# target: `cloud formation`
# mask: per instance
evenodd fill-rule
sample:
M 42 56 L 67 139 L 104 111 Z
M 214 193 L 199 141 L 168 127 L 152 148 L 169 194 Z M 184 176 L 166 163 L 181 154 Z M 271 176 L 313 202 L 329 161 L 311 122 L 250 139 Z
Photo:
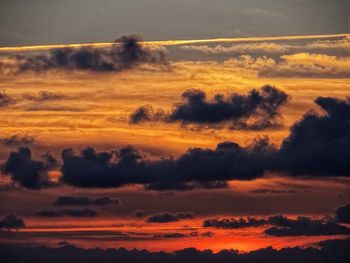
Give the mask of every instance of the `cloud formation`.
M 335 214 L 336 212 L 336 220 L 341 223 L 350 223 L 350 204 L 346 204 L 348 205 L 345 205 L 336 209 Z
M 131 123 L 138 123 L 148 121 L 155 121 L 180 122 L 184 124 L 196 124 L 200 125 L 207 124 L 212 124 L 229 123 L 232 129 L 255 129 L 257 130 L 279 126 L 280 124 L 278 120 L 280 107 L 286 103 L 288 99 L 288 95 L 283 91 L 271 86 L 267 85 L 258 90 L 254 89 L 250 91 L 247 95 L 233 94 L 225 98 L 225 96 L 220 94 L 216 94 L 212 101 L 208 101 L 204 92 L 200 90 L 193 89 L 185 91 L 182 95 L 182 99 L 186 102 L 176 105 L 170 113 L 166 114 L 161 110 L 154 110 L 152 106 L 148 105 L 140 107 L 131 114 L 130 119 Z
M 47 173 L 51 169 L 57 167 L 57 162 L 55 158 L 49 154 L 44 155 L 42 160 L 39 161 L 32 158 L 31 149 L 24 147 L 20 147 L 17 151 L 11 152 L 7 160 L 4 164 L 2 168 L 2 173 L 9 175 L 14 182 L 18 182 L 21 186 L 32 189 L 37 189 L 43 186 L 50 184 Z
M 120 204 L 121 201 L 117 198 L 112 198 L 107 196 L 105 197 L 92 198 L 86 197 L 63 196 L 62 196 L 57 198 L 54 202 L 55 205 L 60 206 L 82 206 L 93 205 L 102 206 L 116 204 Z
M 350 235 L 350 228 L 341 225 L 332 219 L 313 219 L 306 217 L 299 216 L 298 218 L 294 219 L 288 218 L 282 215 L 277 215 L 275 216 L 271 216 L 267 218 L 258 219 L 252 217 L 236 219 L 233 218 L 229 219 L 208 219 L 203 222 L 203 227 L 212 227 L 224 229 L 237 229 L 251 227 L 272 226 L 265 230 L 264 233 L 271 236 L 306 236 L 329 235 Z
M 5 146 L 17 146 L 15 147 L 22 146 L 27 146 L 33 144 L 35 140 L 34 139 L 34 138 L 28 135 L 25 135 L 21 136 L 16 134 L 6 138 L 0 138 L 0 143 L 1 143 Z
M 146 250 L 127 250 L 123 248 L 116 249 L 112 248 L 105 250 L 100 248 L 90 249 L 79 248 L 74 246 L 65 244 L 60 247 L 51 248 L 45 247 L 38 247 L 9 244 L 1 244 L 0 249 L 0 257 L 6 260 L 10 258 L 13 263 L 23 262 L 23 254 L 29 262 L 50 262 L 54 263 L 63 262 L 68 262 L 75 259 L 85 262 L 104 262 L 108 263 L 117 262 L 125 262 L 134 263 L 139 262 L 152 263 L 169 262 L 173 263 L 184 262 L 200 262 L 211 263 L 220 262 L 224 263 L 239 262 L 253 263 L 262 261 L 274 263 L 283 262 L 287 263 L 304 262 L 335 263 L 347 263 L 350 255 L 348 248 L 350 244 L 350 240 L 329 240 L 318 243 L 318 248 L 314 248 L 310 247 L 306 248 L 297 247 L 293 248 L 285 248 L 278 250 L 269 247 L 245 253 L 240 253 L 235 249 L 225 250 L 214 253 L 210 250 L 200 251 L 194 248 L 187 248 L 169 253 L 161 251 L 159 252 L 150 252 Z
M 174 222 L 185 219 L 190 219 L 194 218 L 194 214 L 191 212 L 180 212 L 172 213 L 164 212 L 162 213 L 156 214 L 149 217 L 148 216 L 147 222 L 156 223 L 163 223 Z
M 25 227 L 25 223 L 23 219 L 16 216 L 12 214 L 9 214 L 0 221 L 0 228 L 3 229 L 8 229 L 6 230 L 15 229 L 23 228 Z
M 0 108 L 9 106 L 10 105 L 16 102 L 15 101 L 15 100 L 7 94 L 4 90 L 0 90 Z
M 304 52 L 306 53 L 300 53 L 285 55 L 281 56 L 279 60 L 264 56 L 255 58 L 249 55 L 242 55 L 237 58 L 231 58 L 225 61 L 224 64 L 233 68 L 251 70 L 256 72 L 258 76 L 262 77 L 285 78 L 293 77 L 300 78 L 350 78 L 350 57 L 340 57 L 322 54 L 315 54 Z
M 98 215 L 98 214 L 95 210 L 89 209 L 64 209 L 60 210 L 42 210 L 34 214 L 37 216 L 44 217 L 62 217 L 66 216 L 73 217 L 94 217 Z
M 95 48 L 91 47 L 71 48 L 64 48 L 52 50 L 49 55 L 17 56 L 13 58 L 0 62 L 0 66 L 1 72 L 7 72 L 18 73 L 30 71 L 39 72 L 50 70 L 78 70 L 100 72 L 116 72 L 132 68 L 143 63 L 147 63 L 165 65 L 166 61 L 164 49 L 141 45 L 142 38 L 135 36 L 122 36 L 116 40 L 114 45 L 109 48 Z

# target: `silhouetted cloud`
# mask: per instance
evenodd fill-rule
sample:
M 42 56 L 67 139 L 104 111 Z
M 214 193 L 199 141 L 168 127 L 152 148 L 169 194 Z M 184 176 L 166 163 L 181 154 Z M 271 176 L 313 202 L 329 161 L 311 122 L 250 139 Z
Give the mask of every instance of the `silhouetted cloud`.
M 341 223 L 350 223 L 350 204 L 346 204 L 348 205 L 345 205 L 336 209 L 335 214 L 336 212 L 336 220 Z
M 338 224 L 334 221 L 330 220 L 315 220 L 305 217 L 299 217 L 296 219 L 289 219 L 282 216 L 277 216 L 269 219 L 270 223 L 278 227 L 271 227 L 265 230 L 265 234 L 273 236 L 303 236 L 326 235 L 350 235 L 350 228 Z
M 52 101 L 64 99 L 66 96 L 62 95 L 64 94 L 49 92 L 51 91 L 41 91 L 37 94 L 39 95 L 27 94 L 28 93 L 22 94 L 22 98 L 27 100 L 38 101 L 36 102 L 48 101 Z
M 168 263 L 191 262 L 214 263 L 219 262 L 225 263 L 240 262 L 252 263 L 259 262 L 279 263 L 283 262 L 287 263 L 304 262 L 333 263 L 347 263 L 350 256 L 348 248 L 350 245 L 350 240 L 329 240 L 318 243 L 319 248 L 308 247 L 306 248 L 297 247 L 291 248 L 285 248 L 278 250 L 269 247 L 245 253 L 240 253 L 235 249 L 225 250 L 214 253 L 210 250 L 200 251 L 194 248 L 187 248 L 173 252 L 149 252 L 146 250 L 127 250 L 124 248 L 115 249 L 111 248 L 105 250 L 100 248 L 88 249 L 80 248 L 70 245 L 66 245 L 59 247 L 38 247 L 31 245 L 0 244 L 0 256 L 5 262 L 9 261 L 15 263 L 23 262 L 23 254 L 26 258 L 26 261 L 39 263 L 44 262 L 52 262 L 52 263 L 77 261 L 84 262 L 103 262 L 107 263 L 122 262 L 136 263 L 138 262 L 153 263 L 170 262 Z
M 116 40 L 114 45 L 109 48 L 96 48 L 92 47 L 70 48 L 63 48 L 54 50 L 48 55 L 17 56 L 12 58 L 11 63 L 1 62 L 0 67 L 3 72 L 7 72 L 18 73 L 30 71 L 39 72 L 50 70 L 80 70 L 100 72 L 114 72 L 129 69 L 143 63 L 147 63 L 163 65 L 167 65 L 164 49 L 141 45 L 142 39 L 137 36 L 122 36 Z
M 61 181 L 75 186 L 86 187 L 118 187 L 127 184 L 152 184 L 148 189 L 158 189 L 162 190 L 172 188 L 176 190 L 183 189 L 183 182 L 190 182 L 195 181 L 204 183 L 197 183 L 203 188 L 214 188 L 227 186 L 219 181 L 234 179 L 243 179 L 247 180 L 259 177 L 263 174 L 262 160 L 265 155 L 264 152 L 270 149 L 266 139 L 257 140 L 253 145 L 243 148 L 237 144 L 230 142 L 219 143 L 215 150 L 210 149 L 192 148 L 182 155 L 177 159 L 171 158 L 165 158 L 158 160 L 147 160 L 144 155 L 136 149 L 130 146 L 125 147 L 113 152 L 103 152 L 97 153 L 94 149 L 90 148 L 85 149 L 78 155 L 74 153 L 71 149 L 67 149 L 62 152 L 63 165 L 61 168 L 62 174 Z M 113 156 L 116 160 L 112 161 Z
M 132 213 L 133 217 L 139 218 L 143 218 L 148 214 L 143 210 L 140 209 L 136 210 Z
M 148 222 L 155 223 L 162 223 L 175 222 L 184 219 L 190 219 L 194 218 L 194 214 L 191 212 L 182 212 L 172 213 L 164 212 L 162 213 L 157 214 L 150 216 L 147 220 Z
M 57 166 L 57 162 L 55 158 L 49 154 L 44 155 L 42 161 L 33 160 L 30 148 L 21 147 L 15 152 L 11 152 L 7 160 L 4 164 L 2 168 L 2 173 L 10 175 L 12 180 L 27 188 L 36 189 L 49 184 L 50 183 L 48 178 L 47 171 Z
M 9 214 L 0 221 L 0 228 L 3 229 L 7 229 L 7 230 L 23 228 L 25 227 L 25 223 L 23 219 L 16 216 L 12 214 Z
M 120 204 L 121 200 L 117 198 L 105 197 L 92 198 L 84 197 L 64 196 L 60 197 L 59 197 L 55 200 L 54 204 L 58 206 L 74 206 L 79 205 L 83 206 L 92 205 L 96 205 L 100 206 L 116 204 Z
M 343 100 L 329 97 L 318 97 L 315 101 L 325 113 L 321 115 L 311 111 L 305 114 L 302 119 L 293 125 L 290 130 L 290 135 L 283 141 L 280 149 L 275 156 L 275 160 L 271 165 L 271 169 L 276 170 L 284 170 L 290 173 L 298 174 L 321 175 L 338 176 L 340 175 L 349 176 L 350 172 L 350 164 L 349 160 L 350 152 L 350 99 Z
M 95 210 L 89 209 L 65 209 L 61 210 L 42 210 L 34 214 L 37 216 L 44 217 L 61 217 L 65 216 L 76 217 L 94 217 L 98 215 L 98 214 Z
M 2 107 L 6 107 L 14 103 L 16 103 L 14 102 L 16 101 L 5 92 L 6 91 L 0 90 L 0 108 Z
M 269 189 L 264 188 L 260 189 L 256 189 L 249 191 L 250 193 L 257 194 L 295 194 L 300 192 L 296 190 L 285 190 L 273 189 Z
M 280 122 L 278 120 L 280 107 L 287 102 L 288 96 L 285 92 L 271 86 L 265 86 L 258 90 L 252 89 L 247 95 L 233 94 L 225 98 L 225 96 L 217 93 L 212 101 L 206 101 L 206 95 L 203 91 L 194 89 L 185 91 L 182 95 L 185 102 L 177 105 L 168 115 L 161 110 L 154 110 L 151 105 L 142 106 L 130 115 L 130 121 L 133 123 L 138 123 L 146 121 L 163 121 L 174 122 L 179 121 L 184 124 L 215 124 L 229 122 L 232 129 L 255 129 L 257 130 L 279 126 Z
M 26 146 L 30 145 L 34 142 L 34 138 L 28 135 L 24 135 L 22 136 L 16 134 L 6 138 L 0 138 L 0 143 L 1 143 L 6 146 Z
M 164 191 L 187 191 L 195 189 L 218 189 L 227 188 L 229 184 L 225 181 L 210 181 L 188 182 L 180 182 L 164 181 L 160 181 L 145 185 L 145 189 L 147 190 Z
M 313 219 L 301 216 L 295 219 L 288 218 L 282 215 L 277 215 L 275 216 L 271 216 L 267 218 L 254 218 L 252 217 L 236 219 L 232 218 L 228 219 L 208 219 L 203 222 L 203 227 L 212 227 L 226 229 L 237 229 L 251 227 L 272 226 L 264 231 L 265 234 L 273 236 L 298 236 L 302 235 L 306 236 L 329 235 L 350 235 L 350 228 L 337 224 L 337 222 L 332 219 Z

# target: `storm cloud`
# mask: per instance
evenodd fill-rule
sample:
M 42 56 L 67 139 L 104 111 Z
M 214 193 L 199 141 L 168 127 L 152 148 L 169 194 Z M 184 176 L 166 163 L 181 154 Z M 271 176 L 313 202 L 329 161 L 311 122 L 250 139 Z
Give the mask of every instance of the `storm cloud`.
M 257 130 L 279 126 L 282 124 L 278 121 L 280 107 L 286 103 L 288 99 L 288 95 L 283 91 L 271 86 L 267 85 L 258 90 L 254 89 L 250 91 L 247 95 L 243 95 L 234 93 L 226 97 L 221 94 L 216 94 L 212 100 L 207 100 L 205 92 L 195 89 L 185 91 L 182 95 L 184 102 L 175 106 L 170 113 L 164 113 L 164 111 L 155 109 L 150 105 L 143 106 L 137 109 L 131 114 L 130 119 L 131 123 L 138 123 L 148 121 L 153 121 L 180 122 L 184 124 L 196 124 L 200 125 L 207 124 L 217 124 L 229 122 L 229 126 L 233 129 L 252 129 Z

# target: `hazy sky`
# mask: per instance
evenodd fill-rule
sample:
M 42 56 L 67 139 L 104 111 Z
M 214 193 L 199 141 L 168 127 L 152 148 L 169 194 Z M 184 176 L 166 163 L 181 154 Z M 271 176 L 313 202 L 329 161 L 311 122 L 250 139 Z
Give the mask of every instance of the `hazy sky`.
M 241 36 L 251 36 L 344 33 L 349 31 L 349 0 L 343 0 L 219 0 L 215 1 L 203 0 L 116 0 L 63 0 L 59 1 L 49 0 L 30 0 L 26 1 L 14 0 L 0 0 L 0 45 L 24 45 L 48 43 L 60 43 L 110 41 L 123 34 L 136 33 L 141 35 L 146 39 L 177 39 L 186 38 L 190 39 L 201 38 Z

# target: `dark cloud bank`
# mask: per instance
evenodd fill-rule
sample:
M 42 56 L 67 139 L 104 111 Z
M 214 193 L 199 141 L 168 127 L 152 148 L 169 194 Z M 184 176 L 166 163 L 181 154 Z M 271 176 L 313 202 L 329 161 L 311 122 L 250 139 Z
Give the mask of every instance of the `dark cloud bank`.
M 343 100 L 329 97 L 319 97 L 315 101 L 325 112 L 321 115 L 310 111 L 291 127 L 290 134 L 282 143 L 279 149 L 270 144 L 266 137 L 256 139 L 252 145 L 243 147 L 233 142 L 224 142 L 217 145 L 216 149 L 200 148 L 191 148 L 177 158 L 164 158 L 156 160 L 151 160 L 138 150 L 131 146 L 127 146 L 111 152 L 97 152 L 92 148 L 86 148 L 78 154 L 71 149 L 62 150 L 61 182 L 78 187 L 118 187 L 128 184 L 144 184 L 146 189 L 161 190 L 176 188 L 175 190 L 191 188 L 191 183 L 195 182 L 209 186 L 224 186 L 226 180 L 251 180 L 263 176 L 265 171 L 274 171 L 286 173 L 292 176 L 350 176 L 350 99 Z M 49 160 L 41 161 L 32 160 L 29 148 L 21 148 L 16 152 L 12 152 L 3 167 L 3 173 L 10 175 L 13 180 L 28 188 L 39 188 L 45 181 L 45 175 L 56 161 L 50 156 Z
M 66 196 L 62 196 L 57 198 L 53 203 L 57 206 L 85 206 L 92 205 L 103 206 L 108 205 L 119 204 L 121 203 L 120 199 L 116 198 L 106 197 L 91 198 L 87 197 L 82 197 Z
M 100 72 L 114 72 L 129 69 L 143 63 L 159 64 L 166 65 L 166 60 L 164 50 L 144 46 L 139 43 L 143 40 L 137 36 L 123 36 L 116 40 L 114 45 L 110 48 L 95 48 L 91 47 L 73 48 L 65 48 L 53 50 L 49 55 L 19 56 L 14 57 L 15 63 L 7 64 L 4 62 L 0 63 L 0 71 L 7 72 L 13 72 L 18 73 L 30 71 L 39 72 L 50 70 L 69 70 L 67 71 L 78 70 Z
M 7 262 L 17 263 L 18 262 L 53 262 L 79 262 L 83 263 L 88 262 L 127 262 L 131 263 L 142 262 L 166 262 L 170 263 L 185 262 L 201 262 L 205 263 L 228 262 L 242 262 L 251 263 L 255 262 L 270 263 L 274 262 L 278 263 L 282 262 L 289 263 L 301 262 L 338 263 L 347 263 L 350 256 L 349 248 L 350 244 L 350 240 L 328 240 L 318 243 L 319 248 L 302 248 L 298 247 L 292 248 L 284 248 L 280 250 L 276 250 L 271 247 L 264 248 L 246 253 L 240 253 L 236 250 L 223 250 L 215 254 L 210 250 L 200 251 L 194 248 L 188 248 L 170 253 L 164 252 L 149 252 L 146 250 L 126 250 L 125 248 L 113 249 L 102 249 L 98 248 L 90 249 L 85 249 L 67 245 L 58 248 L 54 248 L 4 244 L 0 244 L 0 257 Z
M 306 236 L 329 235 L 350 235 L 350 228 L 340 225 L 333 219 L 313 219 L 301 216 L 295 219 L 291 219 L 281 215 L 277 215 L 266 218 L 258 219 L 252 217 L 237 219 L 208 219 L 203 222 L 203 227 L 212 227 L 226 229 L 237 229 L 251 227 L 270 226 L 263 232 L 267 235 L 274 236 Z
M 277 127 L 281 125 L 278 118 L 280 116 L 279 111 L 281 106 L 287 102 L 288 96 L 286 93 L 272 86 L 265 86 L 258 90 L 252 89 L 247 95 L 233 94 L 227 97 L 217 93 L 211 101 L 206 99 L 206 95 L 203 91 L 194 89 L 188 90 L 183 93 L 182 97 L 185 102 L 175 106 L 170 113 L 165 113 L 164 111 L 155 109 L 150 105 L 143 106 L 137 109 L 131 114 L 130 119 L 131 123 L 137 123 L 151 121 L 178 122 L 185 124 L 210 125 L 217 124 L 228 123 L 232 129 L 248 129 L 259 130 L 269 128 Z
M 47 218 L 54 217 L 66 217 L 64 216 L 73 217 L 94 217 L 98 215 L 98 214 L 95 210 L 89 209 L 64 209 L 60 210 L 43 210 L 39 211 L 34 215 L 41 217 L 49 217 Z
M 194 218 L 194 214 L 191 212 L 182 212 L 172 213 L 165 212 L 157 214 L 156 214 L 148 218 L 147 221 L 153 223 L 163 223 L 174 222 L 185 219 L 190 219 Z
M 25 223 L 23 219 L 16 216 L 12 214 L 9 214 L 0 221 L 0 229 L 7 229 L 7 230 L 23 228 L 25 227 Z

